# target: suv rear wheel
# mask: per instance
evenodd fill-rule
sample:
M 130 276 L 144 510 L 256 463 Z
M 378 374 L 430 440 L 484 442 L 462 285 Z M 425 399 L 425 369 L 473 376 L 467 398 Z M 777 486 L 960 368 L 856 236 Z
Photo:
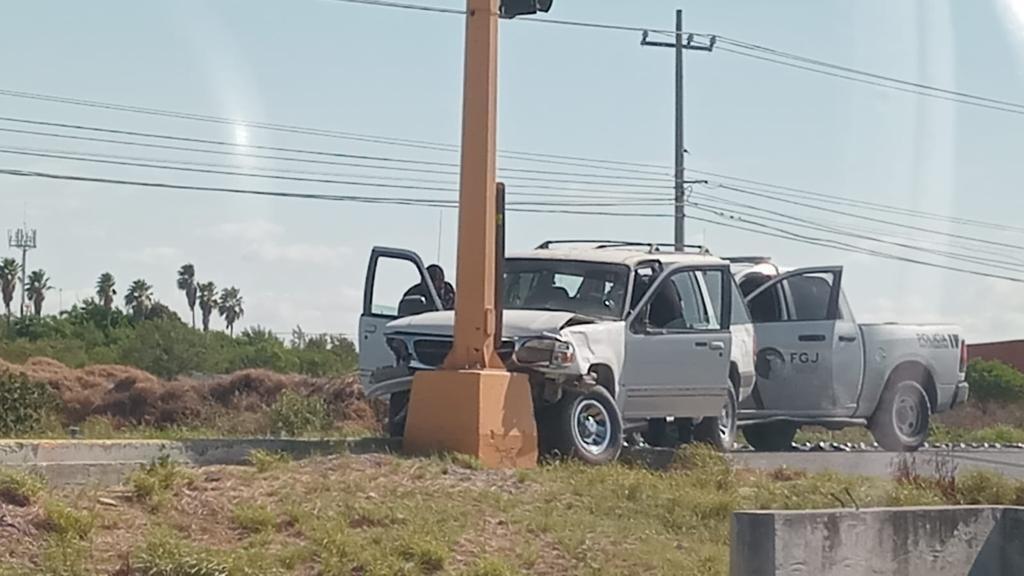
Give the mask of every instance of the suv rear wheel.
M 718 416 L 704 418 L 694 427 L 694 440 L 707 443 L 711 445 L 718 450 L 723 452 L 732 450 L 735 444 L 737 425 L 737 400 L 734 388 L 730 385 L 727 390 L 727 397 L 724 402 L 721 412 Z

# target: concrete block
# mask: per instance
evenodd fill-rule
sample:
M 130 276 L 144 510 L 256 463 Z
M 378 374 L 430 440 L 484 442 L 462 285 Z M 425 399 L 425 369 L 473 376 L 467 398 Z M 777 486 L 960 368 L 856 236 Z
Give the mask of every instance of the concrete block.
M 791 511 L 755 511 L 734 513 L 732 523 L 731 576 L 864 576 L 873 575 L 912 576 L 1007 576 L 1024 574 L 1024 508 L 979 507 L 929 507 L 851 510 Z

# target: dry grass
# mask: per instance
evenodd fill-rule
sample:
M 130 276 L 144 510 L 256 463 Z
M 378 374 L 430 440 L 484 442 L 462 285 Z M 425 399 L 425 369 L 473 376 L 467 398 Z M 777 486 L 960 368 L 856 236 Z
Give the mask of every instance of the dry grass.
M 322 575 L 459 574 L 479 576 L 593 574 L 663 574 L 724 575 L 727 570 L 729 514 L 740 508 L 830 508 L 852 499 L 860 506 L 932 504 L 950 501 L 969 503 L 1013 503 L 1024 499 L 1022 484 L 991 475 L 967 474 L 954 484 L 933 482 L 910 471 L 893 481 L 777 471 L 763 473 L 729 468 L 723 459 L 701 448 L 689 448 L 672 471 L 663 473 L 622 465 L 593 468 L 562 462 L 531 471 L 481 471 L 449 458 L 411 459 L 382 455 L 325 457 L 296 462 L 279 462 L 263 473 L 249 467 L 221 467 L 186 473 L 169 464 L 153 476 L 175 478 L 163 484 L 166 496 L 157 508 L 128 488 L 97 492 L 49 492 L 28 507 L 3 507 L 0 547 L 0 574 L 140 575 L 145 574 L 243 575 L 312 574 Z
M 56 392 L 61 402 L 60 418 L 64 424 L 82 425 L 86 434 L 102 435 L 124 427 L 189 428 L 216 428 L 227 419 L 240 434 L 260 432 L 270 428 L 268 411 L 285 391 L 322 401 L 328 418 L 336 426 L 379 432 L 384 410 L 382 403 L 367 400 L 355 378 L 316 378 L 297 375 L 283 375 L 264 370 L 247 370 L 228 375 L 200 379 L 182 378 L 171 381 L 163 381 L 148 373 L 131 367 L 103 365 L 74 369 L 48 358 L 32 358 L 21 366 L 0 360 L 0 370 L 24 374 L 32 381 L 44 383 Z

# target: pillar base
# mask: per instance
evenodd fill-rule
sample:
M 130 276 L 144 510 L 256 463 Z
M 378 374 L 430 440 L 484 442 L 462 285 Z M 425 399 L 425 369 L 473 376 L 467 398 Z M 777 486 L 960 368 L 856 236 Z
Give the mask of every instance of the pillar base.
M 419 371 L 414 375 L 402 448 L 409 454 L 426 454 L 449 451 L 475 456 L 487 468 L 531 468 L 536 466 L 538 455 L 537 432 L 529 381 L 526 375 L 497 370 L 459 371 Z

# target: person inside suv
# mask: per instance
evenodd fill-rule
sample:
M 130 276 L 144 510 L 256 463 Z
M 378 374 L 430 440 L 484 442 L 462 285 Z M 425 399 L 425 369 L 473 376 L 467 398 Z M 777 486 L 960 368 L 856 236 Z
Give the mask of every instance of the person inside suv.
M 433 286 L 444 310 L 453 310 L 455 303 L 455 290 L 451 283 L 446 281 L 443 268 L 435 263 L 427 267 L 429 280 Z M 399 315 L 404 316 L 409 314 L 403 314 L 403 309 L 407 310 L 411 307 L 425 306 L 431 297 L 428 287 L 422 282 L 409 288 L 403 295 L 399 308 Z

